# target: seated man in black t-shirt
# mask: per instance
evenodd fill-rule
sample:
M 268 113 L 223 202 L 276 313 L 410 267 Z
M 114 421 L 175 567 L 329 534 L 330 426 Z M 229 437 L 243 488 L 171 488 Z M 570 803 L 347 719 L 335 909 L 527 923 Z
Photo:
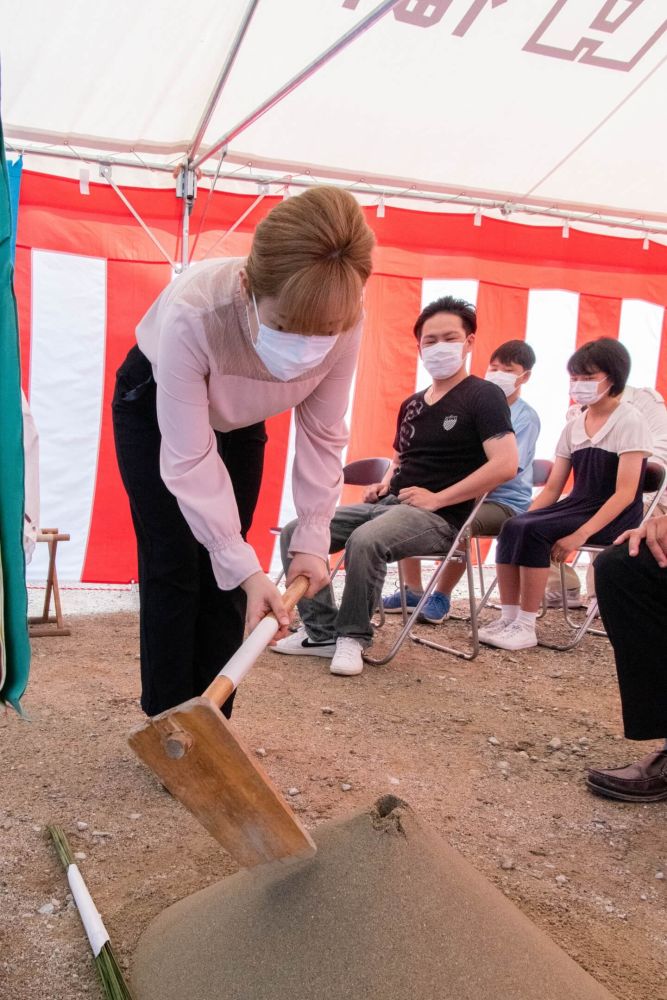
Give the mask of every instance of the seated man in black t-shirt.
M 473 345 L 476 328 L 475 307 L 448 295 L 424 308 L 413 328 L 422 360 L 434 382 L 430 387 L 407 398 L 399 409 L 392 465 L 383 481 L 368 489 L 361 504 L 339 507 L 331 523 L 331 552 L 345 548 L 346 581 L 340 607 L 336 609 L 332 588 L 328 585 L 313 598 L 299 603 L 303 628 L 272 646 L 277 653 L 331 657 L 331 673 L 343 675 L 359 674 L 363 668 L 362 652 L 372 641 L 371 617 L 379 601 L 388 563 L 408 556 L 441 555 L 448 551 L 458 531 L 470 513 L 475 498 L 517 475 L 518 453 L 504 391 L 490 382 L 467 374 L 465 363 Z M 293 521 L 284 528 L 281 537 L 282 556 L 286 571 L 293 554 L 289 546 L 297 521 Z

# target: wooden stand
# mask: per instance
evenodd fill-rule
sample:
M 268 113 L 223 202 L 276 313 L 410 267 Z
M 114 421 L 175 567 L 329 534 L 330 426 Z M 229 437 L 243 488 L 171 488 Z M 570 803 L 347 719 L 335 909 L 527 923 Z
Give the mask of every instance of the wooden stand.
M 64 624 L 61 606 L 56 566 L 56 556 L 58 542 L 71 540 L 69 534 L 61 533 L 56 529 L 44 528 L 39 531 L 36 541 L 47 543 L 49 550 L 49 559 L 43 610 L 41 615 L 28 617 L 30 637 L 53 636 L 67 636 L 71 634 L 70 628 Z M 51 615 L 51 600 L 53 596 L 55 614 Z

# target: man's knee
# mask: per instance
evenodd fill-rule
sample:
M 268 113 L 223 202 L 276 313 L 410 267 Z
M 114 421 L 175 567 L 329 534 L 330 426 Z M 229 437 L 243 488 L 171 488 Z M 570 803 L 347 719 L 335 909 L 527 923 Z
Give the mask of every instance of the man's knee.
M 378 531 L 376 522 L 370 521 L 355 528 L 346 540 L 345 547 L 346 556 L 350 559 L 353 555 L 357 555 L 363 554 L 370 557 L 376 556 L 381 556 L 382 551 L 386 548 L 381 535 Z

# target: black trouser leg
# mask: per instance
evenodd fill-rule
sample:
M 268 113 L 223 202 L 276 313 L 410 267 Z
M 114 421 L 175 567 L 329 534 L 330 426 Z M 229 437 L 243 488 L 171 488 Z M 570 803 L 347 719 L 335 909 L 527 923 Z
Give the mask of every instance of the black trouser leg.
M 667 737 L 667 654 L 665 644 L 667 624 L 667 569 L 661 569 L 643 542 L 636 557 L 629 556 L 627 544 L 608 548 L 597 557 L 594 564 L 596 591 L 602 619 L 614 650 L 622 705 L 625 736 L 630 739 L 645 740 Z
M 232 591 L 221 591 L 216 582 L 208 552 L 200 545 L 200 599 L 197 620 L 195 654 L 195 683 L 199 694 L 204 690 L 242 643 L 245 623 L 246 595 L 240 587 Z M 261 423 L 227 433 L 217 433 L 218 449 L 232 480 L 244 538 L 250 528 L 260 489 L 266 439 L 265 424 Z M 222 708 L 229 718 L 235 693 L 234 692 Z
M 152 716 L 201 693 L 242 641 L 245 615 L 245 594 L 239 589 L 223 592 L 216 584 L 208 551 L 196 541 L 173 495 L 166 488 L 159 472 L 160 434 L 155 411 L 155 388 L 148 360 L 134 347 L 119 370 L 113 404 L 114 430 L 119 467 L 129 499 L 137 541 L 139 566 L 142 709 Z M 236 461 L 230 473 L 239 502 L 241 522 L 248 529 L 260 489 L 265 433 L 262 424 L 217 436 L 221 455 L 228 448 L 233 459 L 242 452 L 245 462 Z M 222 709 L 229 716 L 233 695 Z

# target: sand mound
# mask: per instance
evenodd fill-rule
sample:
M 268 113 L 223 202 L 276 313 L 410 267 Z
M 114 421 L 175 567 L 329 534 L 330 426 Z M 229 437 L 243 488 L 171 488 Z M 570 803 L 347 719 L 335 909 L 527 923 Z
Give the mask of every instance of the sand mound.
M 497 890 L 433 832 L 420 824 L 406 803 L 387 795 L 371 810 L 317 829 L 318 854 L 312 859 L 288 865 L 277 863 L 234 875 L 171 906 L 151 924 L 139 942 L 133 963 L 132 981 L 138 1000 L 475 1000 L 612 1000 L 611 996 Z

